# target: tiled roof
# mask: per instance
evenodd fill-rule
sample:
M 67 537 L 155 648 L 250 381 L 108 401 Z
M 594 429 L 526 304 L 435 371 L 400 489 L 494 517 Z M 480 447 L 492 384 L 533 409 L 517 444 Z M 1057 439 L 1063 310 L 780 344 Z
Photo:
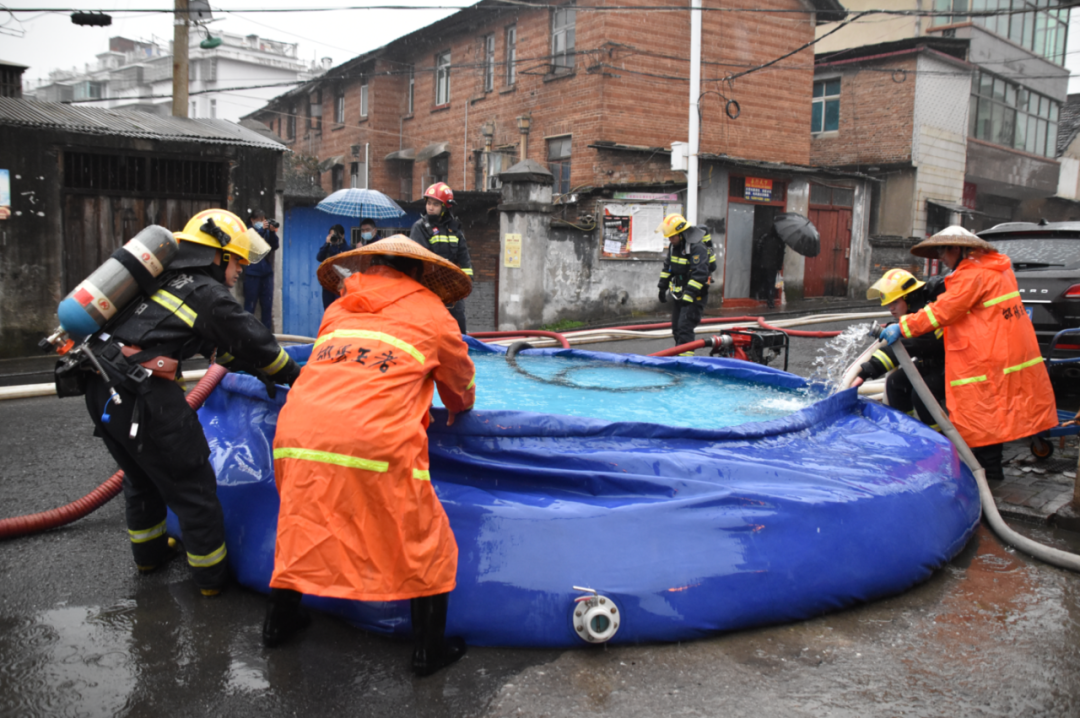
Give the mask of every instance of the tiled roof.
M 18 126 L 42 129 L 54 129 L 87 134 L 157 140 L 181 141 L 255 147 L 285 151 L 285 146 L 249 129 L 230 121 L 214 119 L 194 119 L 163 116 L 132 110 L 118 110 L 53 103 L 21 98 L 0 98 L 0 125 Z

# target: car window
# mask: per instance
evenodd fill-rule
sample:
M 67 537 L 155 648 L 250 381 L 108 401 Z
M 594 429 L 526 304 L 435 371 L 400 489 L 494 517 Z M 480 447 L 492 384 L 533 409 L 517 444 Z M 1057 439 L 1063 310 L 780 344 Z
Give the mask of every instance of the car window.
M 1080 264 L 1080 238 L 1018 238 L 1016 239 L 988 239 L 999 251 L 1007 255 L 1014 264 L 1029 263 L 1068 266 Z

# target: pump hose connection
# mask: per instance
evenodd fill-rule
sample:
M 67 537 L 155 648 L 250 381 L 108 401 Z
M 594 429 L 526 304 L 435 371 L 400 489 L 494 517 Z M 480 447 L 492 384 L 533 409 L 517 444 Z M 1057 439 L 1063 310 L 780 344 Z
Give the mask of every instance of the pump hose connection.
M 0 519 L 0 540 L 23 536 L 59 527 L 73 522 L 93 512 L 115 497 L 122 489 L 123 470 L 114 474 L 99 486 L 84 497 L 61 507 L 38 513 L 4 519 Z M 203 377 L 185 398 L 190 408 L 197 410 L 229 371 L 221 365 L 212 364 Z
M 991 528 L 1003 541 L 1026 553 L 1054 566 L 1080 572 L 1080 556 L 1038 543 L 1016 532 L 1005 523 L 997 509 L 996 503 L 986 480 L 985 472 L 955 427 L 943 412 L 935 397 L 931 393 L 902 343 L 898 341 L 890 345 L 908 379 L 940 428 L 955 446 L 960 457 L 973 473 L 978 485 L 983 514 Z M 875 322 L 870 330 L 873 337 L 879 338 L 882 327 Z M 880 341 L 875 343 L 873 349 L 885 344 Z

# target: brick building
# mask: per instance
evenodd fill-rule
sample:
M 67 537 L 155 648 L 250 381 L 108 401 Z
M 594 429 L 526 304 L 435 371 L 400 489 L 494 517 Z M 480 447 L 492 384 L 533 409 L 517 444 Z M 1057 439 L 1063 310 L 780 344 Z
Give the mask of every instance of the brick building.
M 553 278 L 539 323 L 574 316 L 598 319 L 658 311 L 654 287 L 664 242 L 654 235 L 654 216 L 685 207 L 686 177 L 672 157 L 671 145 L 688 139 L 690 12 L 648 10 L 645 0 L 589 0 L 558 8 L 481 3 L 329 70 L 323 76 L 278 97 L 247 118 L 263 122 L 297 154 L 317 158 L 321 188 L 327 192 L 350 186 L 376 188 L 409 207 L 433 181 L 446 181 L 457 191 L 471 192 L 472 226 L 465 222 L 470 244 L 497 263 L 502 240 L 492 214 L 499 202 L 500 173 L 528 158 L 553 174 L 546 242 L 568 249 L 565 263 L 547 267 Z M 767 229 L 774 211 L 809 211 L 811 96 L 815 26 L 842 18 L 845 12 L 837 0 L 768 0 L 751 9 L 736 0 L 710 3 L 703 15 L 699 222 L 712 226 L 722 254 L 734 262 L 718 275 L 710 301 L 751 299 L 752 289 L 744 280 L 752 261 L 752 239 Z M 861 255 L 852 248 L 864 223 L 857 205 L 865 194 L 857 174 L 832 172 L 819 175 L 849 191 L 846 246 L 837 250 L 846 258 Z M 637 227 L 610 245 L 601 220 L 612 208 L 638 218 Z M 802 296 L 804 266 L 799 256 L 785 264 L 789 296 Z M 494 268 L 478 264 L 477 285 L 497 276 Z M 843 282 L 818 293 L 849 293 L 846 263 Z M 745 190 L 748 184 L 770 187 L 764 194 Z

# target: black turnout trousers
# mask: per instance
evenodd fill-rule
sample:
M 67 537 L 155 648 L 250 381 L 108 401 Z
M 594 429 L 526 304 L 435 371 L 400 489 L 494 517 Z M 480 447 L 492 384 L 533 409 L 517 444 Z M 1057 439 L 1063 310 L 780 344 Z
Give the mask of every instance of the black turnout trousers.
M 673 296 L 668 301 L 673 301 L 671 318 L 671 328 L 676 347 L 696 340 L 695 330 L 702 320 L 707 294 L 703 294 L 700 301 L 691 303 L 683 301 Z
M 87 381 L 86 404 L 96 428 L 95 434 L 103 439 L 110 453 L 124 472 L 123 489 L 126 505 L 126 517 L 135 563 L 140 566 L 154 566 L 164 561 L 170 553 L 164 531 L 166 507 L 171 508 L 178 518 L 194 581 L 199 588 L 220 588 L 228 580 L 223 513 L 216 495 L 216 476 L 209 462 L 209 447 L 196 413 L 187 403 L 182 388 L 175 382 L 152 376 L 139 413 L 139 431 L 133 440 L 129 435 L 137 394 L 122 387 L 117 390 L 123 403 L 110 402 L 108 388 L 99 376 L 93 375 Z M 103 422 L 102 415 L 107 412 L 110 420 Z

